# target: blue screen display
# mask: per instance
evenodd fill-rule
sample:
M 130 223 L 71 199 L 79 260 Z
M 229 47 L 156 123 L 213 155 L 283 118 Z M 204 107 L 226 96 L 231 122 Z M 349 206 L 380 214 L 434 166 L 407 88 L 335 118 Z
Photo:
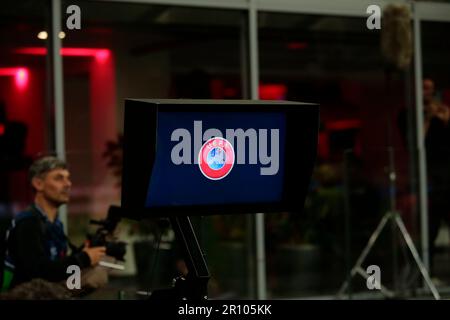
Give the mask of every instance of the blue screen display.
M 270 203 L 281 201 L 283 192 L 286 122 L 285 114 L 280 112 L 263 112 L 259 113 L 241 112 L 158 112 L 157 127 L 157 140 L 155 160 L 148 188 L 146 203 L 146 207 L 195 205 Z

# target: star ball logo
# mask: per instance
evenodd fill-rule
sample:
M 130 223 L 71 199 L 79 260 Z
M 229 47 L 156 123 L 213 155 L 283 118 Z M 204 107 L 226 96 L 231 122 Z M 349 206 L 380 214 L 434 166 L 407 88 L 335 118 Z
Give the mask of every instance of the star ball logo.
M 220 180 L 227 176 L 231 171 L 234 165 L 235 157 L 234 148 L 228 140 L 220 137 L 214 137 L 205 142 L 201 148 L 198 155 L 198 163 L 200 170 L 205 177 L 212 180 Z
M 228 128 L 223 132 L 216 128 L 210 128 L 204 131 L 202 121 L 194 121 L 192 131 L 185 128 L 178 128 L 173 130 L 170 138 L 171 142 L 177 142 L 172 146 L 170 158 L 174 165 L 189 165 L 193 164 L 198 165 L 204 177 L 213 180 L 219 180 L 225 178 L 231 171 L 234 165 L 255 165 L 259 166 L 260 175 L 267 176 L 276 175 L 279 170 L 280 129 L 262 129 L 249 128 L 245 130 L 241 128 L 232 129 Z

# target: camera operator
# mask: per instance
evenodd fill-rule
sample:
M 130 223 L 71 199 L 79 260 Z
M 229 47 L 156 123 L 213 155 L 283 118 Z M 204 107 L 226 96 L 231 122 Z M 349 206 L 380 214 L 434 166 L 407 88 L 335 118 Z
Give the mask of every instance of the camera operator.
M 21 283 L 29 281 L 35 278 L 40 278 L 53 282 L 65 281 L 68 276 L 67 269 L 69 265 L 77 265 L 82 269 L 97 265 L 105 255 L 106 247 L 86 247 L 81 251 L 76 251 L 67 256 L 67 249 L 70 244 L 64 233 L 63 225 L 58 216 L 58 208 L 69 201 L 69 196 L 71 185 L 70 175 L 65 162 L 51 156 L 47 156 L 36 160 L 29 169 L 29 177 L 34 193 L 34 203 L 25 211 L 15 216 L 7 235 L 7 249 L 3 269 L 3 290 L 16 286 Z

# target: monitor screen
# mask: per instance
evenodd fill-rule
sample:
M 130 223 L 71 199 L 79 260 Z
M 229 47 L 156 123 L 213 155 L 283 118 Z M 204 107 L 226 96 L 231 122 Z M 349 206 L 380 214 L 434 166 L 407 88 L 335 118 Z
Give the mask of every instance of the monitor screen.
M 316 155 L 319 119 L 318 106 L 313 104 L 277 101 L 170 100 L 127 100 L 125 106 L 124 141 L 124 159 L 122 179 L 122 206 L 127 216 L 139 218 L 150 215 L 168 216 L 172 215 L 223 214 L 292 211 L 301 211 L 304 202 Z
M 156 153 L 147 194 L 146 206 L 151 207 L 166 206 L 211 205 L 278 202 L 282 200 L 284 173 L 285 114 L 278 112 L 260 112 L 257 117 L 252 112 L 219 112 L 215 113 L 201 112 L 163 112 L 158 112 L 157 123 Z

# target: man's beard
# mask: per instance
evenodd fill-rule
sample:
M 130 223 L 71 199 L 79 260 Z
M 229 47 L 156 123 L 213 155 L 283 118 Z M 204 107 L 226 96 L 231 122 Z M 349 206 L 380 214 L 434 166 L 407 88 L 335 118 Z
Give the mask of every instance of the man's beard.
M 69 197 L 67 194 L 67 198 L 66 200 L 62 200 L 58 198 L 49 198 L 48 196 L 47 200 L 52 203 L 52 205 L 56 207 L 60 207 L 60 206 L 68 203 L 69 201 Z

